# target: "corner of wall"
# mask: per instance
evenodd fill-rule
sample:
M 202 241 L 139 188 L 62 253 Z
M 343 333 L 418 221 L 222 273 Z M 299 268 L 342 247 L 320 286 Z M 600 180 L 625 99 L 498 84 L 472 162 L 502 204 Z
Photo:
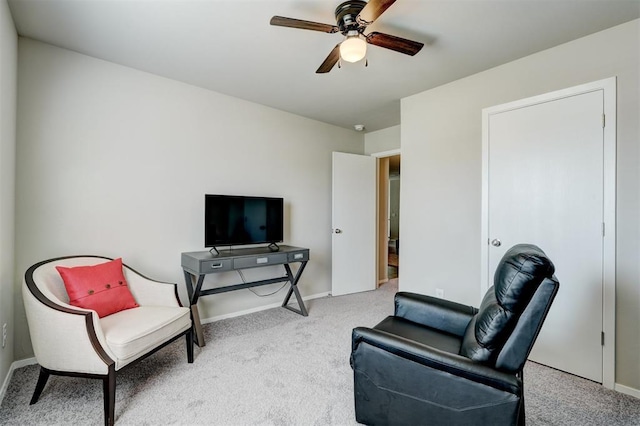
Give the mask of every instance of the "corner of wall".
M 6 0 L 0 0 L 0 109 L 1 113 L 0 118 L 0 252 L 4 253 L 0 259 L 0 331 L 3 324 L 7 324 L 7 336 L 6 345 L 0 348 L 0 377 L 9 377 L 14 356 L 14 265 L 14 242 L 15 216 L 14 212 L 15 198 L 15 158 L 16 136 L 17 86 L 17 32 Z M 5 387 L 3 383 L 0 395 L 4 392 Z

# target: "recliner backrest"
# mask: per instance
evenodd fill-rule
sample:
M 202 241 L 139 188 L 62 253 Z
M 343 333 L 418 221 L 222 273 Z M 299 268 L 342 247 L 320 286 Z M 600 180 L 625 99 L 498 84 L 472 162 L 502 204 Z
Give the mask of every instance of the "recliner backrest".
M 523 367 L 537 337 L 554 298 L 558 290 L 559 284 L 555 277 L 550 278 L 545 278 L 532 298 L 528 306 L 521 315 L 515 328 L 505 343 L 496 360 L 495 368 L 505 371 L 512 372 L 520 371 Z
M 553 276 L 555 269 L 553 264 L 542 250 L 535 245 L 519 244 L 507 251 L 497 267 L 494 277 L 494 284 L 487 292 L 476 315 L 470 322 L 465 332 L 460 350 L 460 354 L 474 360 L 508 371 L 517 371 L 521 369 L 531 348 L 557 288 L 557 282 Z M 550 294 L 546 286 L 543 297 L 536 298 L 536 302 L 531 309 L 543 315 L 523 315 L 540 286 L 546 279 L 556 284 Z M 511 338 L 513 333 L 517 326 L 519 331 L 528 330 Z M 500 357 L 503 347 L 509 351 Z M 537 305 L 546 305 L 542 309 Z M 518 324 L 522 316 L 523 323 Z M 510 345 L 504 345 L 509 341 Z

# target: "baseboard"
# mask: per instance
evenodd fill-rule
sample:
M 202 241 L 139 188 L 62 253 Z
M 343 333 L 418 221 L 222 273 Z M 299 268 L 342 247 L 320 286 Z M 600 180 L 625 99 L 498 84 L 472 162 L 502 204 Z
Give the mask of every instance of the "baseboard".
M 24 359 L 16 361 L 12 363 L 12 370 L 13 370 L 27 366 L 37 364 L 37 361 L 35 357 L 31 357 L 31 358 Z
M 241 311 L 239 311 L 221 315 L 203 319 L 201 319 L 201 324 L 205 324 L 214 322 L 219 321 L 225 319 L 232 318 L 257 312 L 265 310 L 274 308 L 281 307 L 282 303 L 275 303 L 266 305 Z M 329 296 L 331 292 L 325 292 L 303 297 L 303 301 L 315 299 Z
M 614 390 L 624 394 L 632 396 L 636 398 L 640 399 L 640 390 L 616 383 L 614 385 Z
M 16 361 L 12 363 L 7 374 L 0 390 L 0 405 L 1 405 L 5 395 L 7 389 L 12 377 L 14 370 L 22 367 L 30 365 L 37 364 L 35 357 L 25 359 Z

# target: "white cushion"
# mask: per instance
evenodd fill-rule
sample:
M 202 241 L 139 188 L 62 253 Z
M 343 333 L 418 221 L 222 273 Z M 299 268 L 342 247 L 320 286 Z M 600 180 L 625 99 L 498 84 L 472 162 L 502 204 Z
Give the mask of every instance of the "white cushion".
M 190 310 L 185 307 L 141 306 L 137 308 L 129 309 L 101 318 L 100 323 L 108 345 L 117 358 L 116 363 L 116 369 L 120 368 L 180 333 L 191 327 Z

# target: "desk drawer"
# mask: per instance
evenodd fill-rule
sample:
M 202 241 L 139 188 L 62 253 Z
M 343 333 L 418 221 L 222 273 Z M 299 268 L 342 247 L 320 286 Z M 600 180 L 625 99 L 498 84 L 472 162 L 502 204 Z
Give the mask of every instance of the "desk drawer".
M 233 259 L 233 265 L 235 269 L 239 269 L 263 266 L 270 265 L 274 265 L 287 263 L 287 253 L 274 254 L 268 254 L 245 257 Z
M 201 268 L 200 272 L 204 274 L 212 272 L 227 271 L 233 269 L 233 259 L 224 259 L 222 260 L 212 260 L 202 261 L 200 266 Z
M 299 251 L 301 252 L 296 252 L 288 253 L 288 261 L 291 262 L 297 262 L 308 261 L 309 259 L 309 252 L 307 251 Z

